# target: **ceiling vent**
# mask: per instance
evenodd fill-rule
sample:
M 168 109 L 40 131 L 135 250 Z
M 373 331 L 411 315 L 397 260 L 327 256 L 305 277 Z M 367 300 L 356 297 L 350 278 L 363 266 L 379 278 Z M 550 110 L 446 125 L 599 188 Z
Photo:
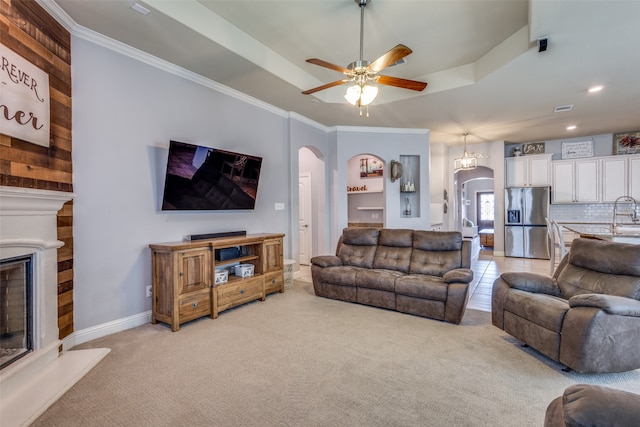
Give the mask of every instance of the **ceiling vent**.
M 569 111 L 573 108 L 573 104 L 568 105 L 558 106 L 554 108 L 554 113 L 561 112 Z

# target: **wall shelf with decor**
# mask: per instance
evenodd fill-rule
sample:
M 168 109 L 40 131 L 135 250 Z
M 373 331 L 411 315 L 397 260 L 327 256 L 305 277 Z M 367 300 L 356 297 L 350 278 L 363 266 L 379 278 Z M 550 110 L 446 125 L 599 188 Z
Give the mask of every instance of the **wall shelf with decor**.
M 420 178 L 420 156 L 416 155 L 400 155 L 399 160 L 402 165 L 403 173 L 400 179 L 400 213 L 402 218 L 415 218 L 420 217 L 420 190 L 419 186 Z

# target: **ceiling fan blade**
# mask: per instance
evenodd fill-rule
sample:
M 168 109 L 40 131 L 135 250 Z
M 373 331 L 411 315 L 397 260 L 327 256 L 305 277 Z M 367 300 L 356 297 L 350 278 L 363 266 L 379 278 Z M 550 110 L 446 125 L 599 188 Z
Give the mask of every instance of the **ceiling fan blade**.
M 374 78 L 375 81 L 380 84 L 387 85 L 418 91 L 422 91 L 427 87 L 427 83 L 418 81 L 400 78 L 389 76 L 381 75 Z
M 401 44 L 399 44 L 393 48 L 374 61 L 367 67 L 370 72 L 376 73 L 382 70 L 412 53 L 412 50 L 406 46 Z
M 307 59 L 306 62 L 330 69 L 347 74 L 351 73 L 351 70 L 325 61 L 320 59 L 314 58 L 310 58 L 312 59 Z
M 346 79 L 344 80 L 340 80 L 329 83 L 312 89 L 307 90 L 302 92 L 302 94 L 310 94 L 323 90 L 336 86 L 341 85 L 348 82 L 350 80 Z

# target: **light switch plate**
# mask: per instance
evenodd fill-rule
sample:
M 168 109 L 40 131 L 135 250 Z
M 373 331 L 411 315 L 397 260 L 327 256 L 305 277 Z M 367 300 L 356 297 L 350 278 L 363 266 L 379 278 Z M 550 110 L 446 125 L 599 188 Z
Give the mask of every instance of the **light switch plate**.
M 281 210 L 285 210 L 285 204 L 283 203 L 275 203 L 275 209 L 276 211 Z

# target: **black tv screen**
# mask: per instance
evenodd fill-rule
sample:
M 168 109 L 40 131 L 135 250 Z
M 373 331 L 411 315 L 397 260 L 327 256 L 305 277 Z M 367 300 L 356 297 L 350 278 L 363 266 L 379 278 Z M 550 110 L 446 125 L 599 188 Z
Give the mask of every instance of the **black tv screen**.
M 162 210 L 233 210 L 254 209 L 262 162 L 262 158 L 245 154 L 189 144 L 176 141 L 170 141 L 163 199 Z

